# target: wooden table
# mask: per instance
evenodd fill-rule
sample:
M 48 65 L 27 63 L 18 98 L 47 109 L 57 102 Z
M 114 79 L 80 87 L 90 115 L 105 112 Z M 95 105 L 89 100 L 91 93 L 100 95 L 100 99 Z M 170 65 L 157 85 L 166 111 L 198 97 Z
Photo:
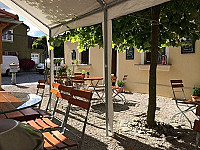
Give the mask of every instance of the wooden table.
M 17 110 L 17 107 L 23 104 L 25 102 L 23 102 L 14 96 L 9 93 L 5 91 L 1 90 L 0 93 L 0 119 L 3 118 L 14 119 L 20 121 L 24 121 L 34 119 L 39 117 L 40 115 L 39 113 L 31 108 L 21 109 L 23 110 Z M 5 113 L 8 112 L 10 113 Z

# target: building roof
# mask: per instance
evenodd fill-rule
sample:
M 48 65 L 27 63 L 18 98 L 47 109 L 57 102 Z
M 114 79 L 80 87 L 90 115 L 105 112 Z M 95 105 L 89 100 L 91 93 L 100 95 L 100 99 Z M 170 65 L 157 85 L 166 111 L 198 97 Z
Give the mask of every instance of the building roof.
M 13 14 L 4 10 L 5 9 L 0 9 L 0 24 L 1 24 L 3 29 L 2 32 L 3 33 L 4 33 L 9 30 L 12 29 L 18 25 L 22 23 L 23 22 L 19 21 L 19 19 L 18 15 Z

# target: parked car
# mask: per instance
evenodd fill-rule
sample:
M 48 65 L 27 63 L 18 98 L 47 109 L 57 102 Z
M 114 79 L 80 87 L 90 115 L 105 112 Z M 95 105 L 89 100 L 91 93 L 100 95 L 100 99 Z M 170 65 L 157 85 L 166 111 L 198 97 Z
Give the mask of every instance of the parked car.
M 18 65 L 18 72 L 20 70 L 18 57 L 16 56 L 7 56 L 3 55 L 2 59 L 3 57 L 3 63 L 1 65 L 1 74 L 11 75 L 10 74 L 10 64 L 14 63 Z
M 36 68 L 36 71 L 40 73 L 41 74 L 45 73 L 44 72 L 44 63 L 39 63 Z M 56 71 L 56 62 L 61 59 L 60 65 L 64 65 L 64 58 L 54 58 L 54 71 Z M 47 63 L 47 68 L 51 69 L 50 68 L 50 60 L 48 57 L 47 60 L 45 60 Z

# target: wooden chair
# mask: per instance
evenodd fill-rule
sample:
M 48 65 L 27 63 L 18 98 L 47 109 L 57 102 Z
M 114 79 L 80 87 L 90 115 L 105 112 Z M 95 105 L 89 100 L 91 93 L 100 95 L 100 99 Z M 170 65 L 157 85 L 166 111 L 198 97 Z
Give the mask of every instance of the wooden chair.
M 60 74 L 57 78 L 57 83 L 59 83 L 63 85 L 64 85 L 64 84 L 68 77 L 66 72 L 65 74 Z
M 45 82 L 47 81 L 43 80 L 38 80 L 38 82 L 36 94 L 41 96 L 42 98 L 43 101 L 44 92 L 45 88 Z M 42 100 L 41 103 L 40 103 L 38 108 L 40 109 L 41 106 Z
M 125 104 L 126 103 L 126 99 L 124 95 L 122 94 L 124 90 L 124 87 L 118 87 L 120 86 L 116 85 L 117 77 L 113 76 L 113 78 L 111 75 L 111 79 L 112 85 L 114 85 L 116 86 L 112 86 L 112 88 L 113 96 L 112 96 L 114 100 L 117 95 L 124 103 Z M 122 81 L 125 81 L 127 77 L 122 79 L 124 80 Z M 116 84 L 113 84 L 114 83 Z
M 84 80 L 82 76 L 74 76 L 69 78 L 71 78 L 72 85 L 76 87 L 74 88 L 81 89 L 79 88 L 84 88 L 85 84 L 84 85 Z
M 60 130 L 53 131 L 49 132 L 44 132 L 43 134 L 45 139 L 44 144 L 44 148 L 49 149 L 62 149 L 64 148 L 77 146 L 79 150 L 80 149 L 81 149 L 82 142 L 84 137 L 86 125 L 90 107 L 90 103 L 92 96 L 92 92 L 90 91 L 78 90 L 74 90 L 74 88 L 71 92 L 71 97 L 69 96 L 67 96 L 63 93 L 59 93 L 58 91 L 57 95 L 61 98 L 68 101 L 68 107 L 67 107 L 65 116 L 63 122 L 62 122 Z M 79 107 L 82 109 L 86 110 L 86 113 L 83 126 L 82 133 L 77 143 L 70 140 L 69 139 L 69 138 L 64 135 L 65 131 L 67 130 L 66 125 L 68 123 L 67 120 L 68 120 L 70 111 L 72 106 Z M 76 128 L 76 124 L 72 124 L 75 126 Z M 75 114 L 74 112 L 73 114 Z M 79 115 L 78 113 L 77 115 Z
M 81 72 L 78 72 L 74 73 L 74 76 L 81 76 L 83 74 Z
M 49 116 L 44 115 L 40 118 L 35 119 L 37 120 L 31 120 L 26 122 L 22 122 L 27 124 L 31 126 L 32 126 L 37 129 L 42 131 L 51 130 L 59 127 L 60 126 L 52 122 L 49 118 Z M 57 104 L 59 97 L 58 98 L 57 94 L 59 91 L 59 89 L 61 85 L 58 83 L 53 83 L 52 85 L 52 89 L 50 91 L 50 96 L 49 101 L 50 103 L 53 99 L 55 102 L 56 107 L 57 105 Z M 53 111 L 51 118 L 53 116 L 55 112 Z M 55 99 L 54 97 L 55 95 Z M 49 106 L 49 103 L 48 104 Z M 55 107 L 54 108 L 55 110 Z
M 177 108 L 181 111 L 180 112 L 173 115 L 171 118 L 172 119 L 176 116 L 181 114 L 187 119 L 190 124 L 190 125 L 192 129 L 192 124 L 188 117 L 187 117 L 186 113 L 190 111 L 195 114 L 193 110 L 196 108 L 196 105 L 192 104 L 192 100 L 187 100 L 185 96 L 183 81 L 181 80 L 170 80 L 173 94 L 174 98 L 172 99 L 175 100 Z M 178 98 L 177 96 L 179 92 L 182 96 L 182 98 Z M 185 108 L 186 107 L 188 108 Z
M 46 113 L 48 110 L 51 110 L 51 106 L 52 100 L 57 101 L 57 97 L 56 99 L 54 98 L 56 95 L 58 91 L 58 89 L 60 85 L 59 83 L 52 83 L 52 89 L 51 87 L 49 98 L 46 109 Z
M 200 120 L 196 120 L 195 119 L 194 124 L 193 130 L 196 131 L 196 145 L 195 150 L 198 150 L 199 143 L 200 131 Z M 200 105 L 198 105 L 196 109 L 196 114 L 199 118 L 200 114 Z

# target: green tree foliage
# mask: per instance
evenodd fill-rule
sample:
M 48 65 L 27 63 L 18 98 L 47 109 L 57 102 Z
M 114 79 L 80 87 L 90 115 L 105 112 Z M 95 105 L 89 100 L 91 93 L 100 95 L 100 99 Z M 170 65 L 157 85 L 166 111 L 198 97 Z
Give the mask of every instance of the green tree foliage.
M 59 42 L 54 45 L 54 51 L 55 49 L 54 53 L 54 57 L 57 58 L 64 57 L 64 44 L 63 40 L 59 40 Z M 33 42 L 32 47 L 32 48 L 37 49 L 44 49 L 45 47 L 46 45 L 47 47 L 47 40 L 46 36 L 41 36 L 43 37 L 40 37 L 36 40 Z
M 172 1 L 160 5 L 161 8 L 159 30 L 159 47 L 174 46 L 179 46 L 182 44 L 181 39 L 184 37 L 188 37 L 194 40 L 199 39 L 200 35 L 200 0 L 170 0 Z M 113 46 L 115 46 L 117 50 L 121 51 L 125 51 L 127 47 L 135 46 L 139 51 L 150 51 L 151 45 L 151 27 L 152 23 L 151 16 L 151 9 L 149 8 L 144 10 L 114 19 L 113 20 Z M 70 31 L 49 40 L 54 43 L 53 46 L 57 46 L 63 41 L 68 41 L 75 42 L 75 41 L 79 43 L 78 48 L 81 52 L 87 48 L 90 48 L 98 45 L 101 47 L 103 46 L 102 27 L 101 23 L 93 26 L 79 28 L 71 30 Z

